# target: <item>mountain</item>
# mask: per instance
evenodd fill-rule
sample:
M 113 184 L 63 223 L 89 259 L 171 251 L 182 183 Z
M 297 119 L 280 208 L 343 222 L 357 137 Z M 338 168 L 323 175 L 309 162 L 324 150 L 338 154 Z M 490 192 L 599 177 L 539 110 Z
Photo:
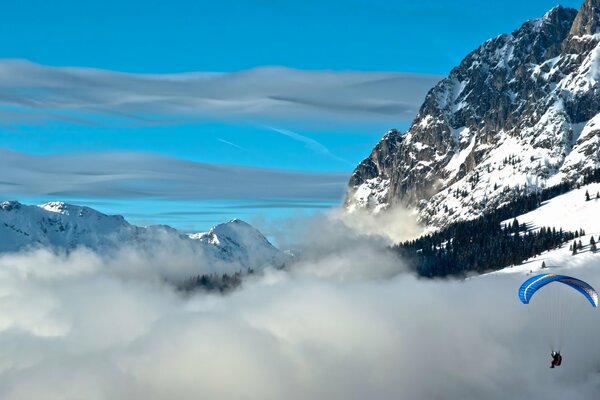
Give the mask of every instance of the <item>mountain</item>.
M 108 216 L 87 207 L 80 207 L 58 202 L 52 202 L 36 206 L 25 205 L 15 201 L 5 201 L 0 204 L 0 252 L 16 251 L 29 246 L 44 246 L 57 248 L 70 249 L 79 246 L 100 250 L 138 235 L 139 229 L 129 224 L 120 216 Z
M 0 252 L 12 252 L 34 247 L 48 247 L 56 249 L 69 250 L 79 247 L 86 247 L 103 254 L 122 246 L 129 246 L 144 250 L 155 248 L 159 246 L 188 246 L 197 251 L 199 257 L 208 257 L 216 262 L 234 264 L 240 268 L 259 268 L 265 266 L 280 266 L 288 260 L 288 256 L 272 245 L 257 229 L 238 219 L 216 226 L 206 233 L 185 235 L 170 227 L 163 225 L 140 227 L 128 223 L 121 215 L 106 215 L 91 208 L 56 202 L 47 203 L 37 206 L 25 205 L 15 201 L 0 202 Z
M 567 181 L 575 181 L 600 166 L 600 0 L 586 0 L 579 11 L 557 6 L 539 19 L 528 21 L 511 34 L 505 34 L 487 41 L 469 55 L 429 92 L 409 130 L 404 133 L 393 130 L 387 132 L 368 157 L 357 166 L 351 177 L 345 204 L 349 211 L 364 207 L 376 212 L 400 205 L 418 209 L 420 221 L 434 228 L 441 228 L 453 222 L 475 218 L 505 204 L 516 197 Z
M 232 262 L 235 262 L 245 266 L 258 266 L 265 265 L 280 266 L 289 261 L 289 256 L 276 248 L 268 241 L 261 232 L 249 224 L 239 219 L 234 219 L 226 223 L 217 225 L 209 230 L 208 232 L 189 235 L 190 238 L 217 249 L 222 259 Z

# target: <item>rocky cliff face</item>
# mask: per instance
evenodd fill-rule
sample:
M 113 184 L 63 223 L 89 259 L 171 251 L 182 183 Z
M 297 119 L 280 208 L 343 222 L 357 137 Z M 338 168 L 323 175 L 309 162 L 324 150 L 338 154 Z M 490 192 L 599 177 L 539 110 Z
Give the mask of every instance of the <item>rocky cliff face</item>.
M 370 156 L 359 164 L 351 177 L 346 203 L 347 209 L 368 208 L 379 211 L 397 204 L 417 208 L 422 221 L 435 227 L 441 227 L 455 220 L 472 218 L 491 208 L 501 205 L 516 195 L 552 185 L 566 179 L 576 179 L 583 173 L 600 166 L 600 7 L 600 0 L 586 0 L 580 11 L 558 6 L 539 19 L 527 22 L 513 33 L 499 36 L 486 42 L 468 56 L 429 92 L 414 122 L 405 134 L 390 130 L 376 146 Z
M 594 35 L 600 31 L 600 0 L 592 0 L 588 1 L 585 1 L 573 23 L 569 37 L 577 36 L 579 37 L 589 35 Z

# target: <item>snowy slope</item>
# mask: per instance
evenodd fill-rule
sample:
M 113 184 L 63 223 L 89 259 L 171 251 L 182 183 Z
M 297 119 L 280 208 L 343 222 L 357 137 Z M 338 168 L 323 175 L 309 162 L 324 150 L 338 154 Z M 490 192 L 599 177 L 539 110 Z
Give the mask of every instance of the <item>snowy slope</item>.
M 84 207 L 58 202 L 53 202 L 35 206 L 22 204 L 16 201 L 0 202 L 0 252 L 11 252 L 39 246 L 65 250 L 70 250 L 82 246 L 101 253 L 123 246 L 133 246 L 141 250 L 167 246 L 192 246 L 204 260 L 208 258 L 217 262 L 234 264 L 246 268 L 259 268 L 265 266 L 281 266 L 287 259 L 287 255 L 276 248 L 256 229 L 241 220 L 234 220 L 220 225 L 203 234 L 185 235 L 168 226 L 157 226 L 139 227 L 128 223 L 121 215 L 106 215 L 88 207 Z
M 541 207 L 528 213 L 516 217 L 520 224 L 525 223 L 533 230 L 543 227 L 553 227 L 573 231 L 583 229 L 586 235 L 575 240 L 583 242 L 583 249 L 574 256 L 569 248 L 570 243 L 564 244 L 561 248 L 552 250 L 526 261 L 521 265 L 506 268 L 493 273 L 523 273 L 540 272 L 543 261 L 548 266 L 560 266 L 568 269 L 586 264 L 593 260 L 600 266 L 600 251 L 593 254 L 590 250 L 590 240 L 593 235 L 597 243 L 600 235 L 600 199 L 596 199 L 596 194 L 600 192 L 600 183 L 594 183 L 569 192 L 545 202 Z M 586 190 L 590 195 L 591 201 L 584 200 Z M 513 219 L 505 221 L 506 224 Z

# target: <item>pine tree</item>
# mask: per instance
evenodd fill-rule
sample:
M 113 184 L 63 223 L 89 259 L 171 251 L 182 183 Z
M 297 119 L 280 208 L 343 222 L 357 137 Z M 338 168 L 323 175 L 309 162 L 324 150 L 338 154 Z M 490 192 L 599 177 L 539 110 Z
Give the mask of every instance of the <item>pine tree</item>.
M 581 250 L 583 246 L 582 245 L 581 239 L 580 241 L 579 239 L 578 245 L 578 249 Z
M 545 260 L 543 263 L 542 261 L 542 265 L 541 268 L 543 269 L 547 268 L 546 265 Z
M 576 255 L 577 253 L 577 244 L 575 240 L 572 246 L 572 255 Z
M 586 190 L 585 195 L 585 199 L 586 201 L 590 201 L 590 196 L 588 190 Z

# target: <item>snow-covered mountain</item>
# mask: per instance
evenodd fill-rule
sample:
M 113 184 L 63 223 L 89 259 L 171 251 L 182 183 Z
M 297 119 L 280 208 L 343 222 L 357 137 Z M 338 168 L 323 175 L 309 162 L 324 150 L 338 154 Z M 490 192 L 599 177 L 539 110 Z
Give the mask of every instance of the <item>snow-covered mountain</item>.
M 216 226 L 206 233 L 200 234 L 185 235 L 170 227 L 163 225 L 140 227 L 128 223 L 121 215 L 106 215 L 88 207 L 77 206 L 59 202 L 52 202 L 36 206 L 22 204 L 16 201 L 0 202 L 0 252 L 9 252 L 41 246 L 57 249 L 70 250 L 82 246 L 101 253 L 105 253 L 121 246 L 133 246 L 140 249 L 162 246 L 190 246 L 198 250 L 198 255 L 223 263 L 230 263 L 247 268 L 259 268 L 265 266 L 281 266 L 289 257 L 272 245 L 257 229 L 238 219 Z
M 16 201 L 4 201 L 0 206 L 0 251 L 5 252 L 18 250 L 30 246 L 46 246 L 58 248 L 71 249 L 78 246 L 84 246 L 99 250 L 103 248 L 133 237 L 139 233 L 137 228 L 129 224 L 120 216 L 108 216 L 87 207 L 81 207 L 58 202 L 53 202 L 35 206 L 24 205 Z
M 190 238 L 217 249 L 222 259 L 243 265 L 254 266 L 268 265 L 275 266 L 280 266 L 289 261 L 289 255 L 282 252 L 273 246 L 261 232 L 249 224 L 239 219 L 234 219 L 226 223 L 218 225 L 212 228 L 207 232 L 188 235 Z
M 579 11 L 558 6 L 539 19 L 528 21 L 511 34 L 505 34 L 487 41 L 469 55 L 429 92 L 416 118 L 407 133 L 390 130 L 375 147 L 370 155 L 357 166 L 350 180 L 346 203 L 347 209 L 368 208 L 378 212 L 398 204 L 418 208 L 420 220 L 434 227 L 442 227 L 452 222 L 476 217 L 507 202 L 515 196 L 559 183 L 564 180 L 577 181 L 583 174 L 600 166 L 600 0 L 586 0 Z

